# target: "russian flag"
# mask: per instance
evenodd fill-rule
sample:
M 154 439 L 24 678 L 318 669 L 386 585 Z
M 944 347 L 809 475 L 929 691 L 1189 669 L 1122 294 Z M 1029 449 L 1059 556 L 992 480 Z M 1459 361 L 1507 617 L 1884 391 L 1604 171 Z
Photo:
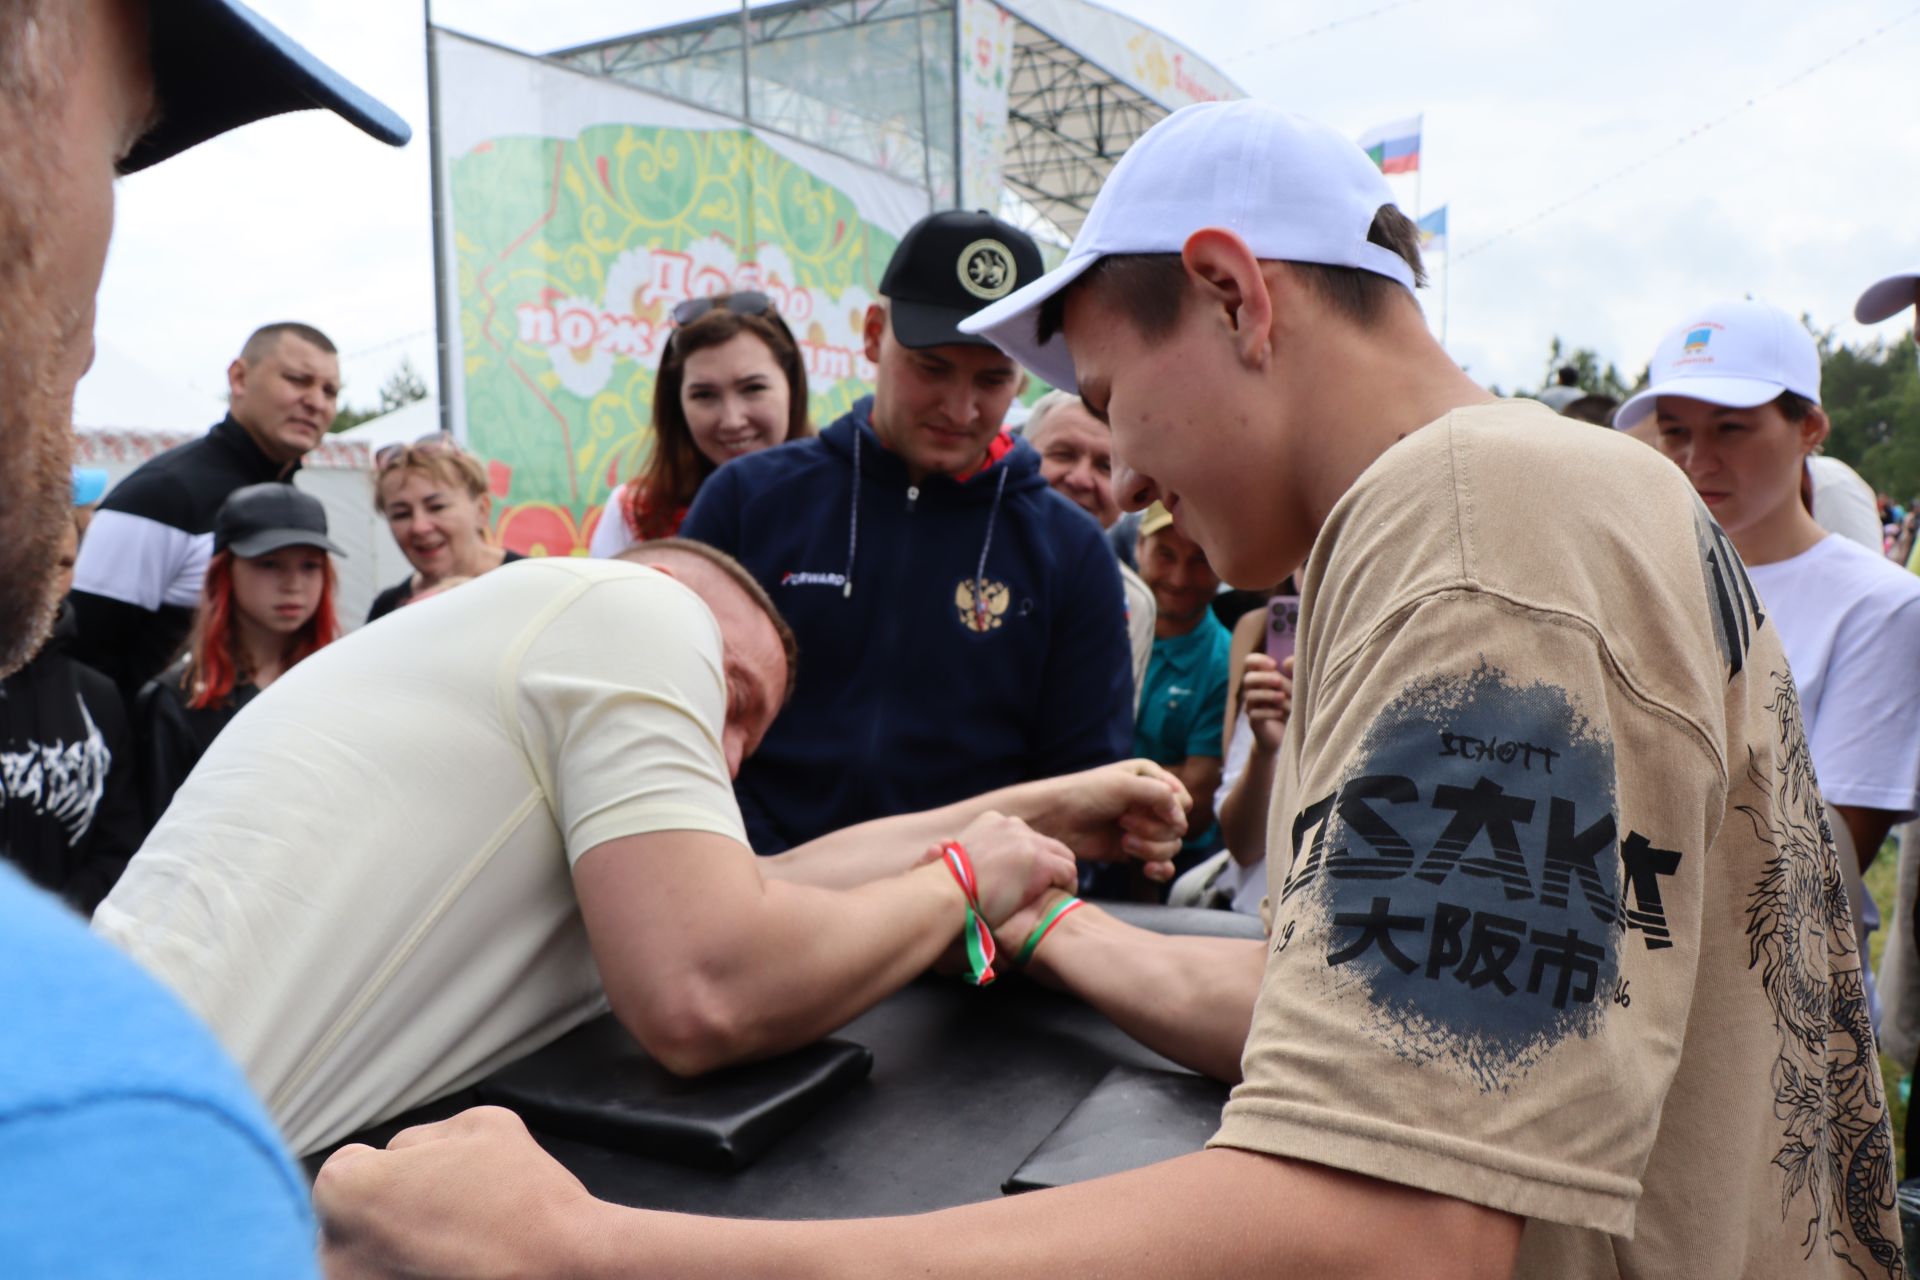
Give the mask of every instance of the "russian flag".
M 1361 147 L 1384 173 L 1391 174 L 1414 172 L 1418 170 L 1423 116 L 1418 115 L 1370 129 L 1358 140 Z

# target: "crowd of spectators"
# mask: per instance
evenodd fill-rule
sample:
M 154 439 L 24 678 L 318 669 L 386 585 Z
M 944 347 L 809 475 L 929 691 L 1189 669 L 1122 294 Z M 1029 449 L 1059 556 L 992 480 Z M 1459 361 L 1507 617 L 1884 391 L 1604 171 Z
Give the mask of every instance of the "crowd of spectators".
M 338 408 L 337 348 L 306 323 L 263 326 L 230 365 L 228 416 L 107 491 L 45 463 L 67 424 L 36 392 L 73 372 L 69 338 L 21 348 L 47 365 L 13 388 L 34 448 L 0 440 L 0 472 L 28 496 L 0 553 L 0 655 L 0 853 L 91 925 L 93 937 L 10 874 L 0 878 L 0 991 L 38 1052 L 0 1072 L 0 1164 L 21 1196 L 93 1178 L 135 1227 L 132 1274 L 310 1274 L 314 1225 L 281 1144 L 305 1156 L 483 1079 L 606 1009 L 668 1071 L 688 1078 L 811 1044 L 953 957 L 983 986 L 1001 952 L 1174 1062 L 1237 1087 L 1212 1148 L 1153 1175 L 994 1207 L 1040 1272 L 1122 1273 L 1180 1231 L 1204 1275 L 1366 1256 L 1401 1274 L 1437 1257 L 1469 1274 L 1769 1273 L 1890 1274 L 1900 1258 L 1874 1029 L 1920 1026 L 1913 839 L 1901 842 L 1901 897 L 1878 990 L 1863 956 L 1879 919 L 1862 878 L 1891 832 L 1920 812 L 1920 578 L 1904 567 L 1914 524 L 1829 460 L 1815 341 L 1788 311 L 1750 300 L 1693 310 L 1656 346 L 1643 391 L 1602 406 L 1568 369 L 1535 403 L 1491 398 L 1447 359 L 1418 314 L 1418 235 L 1362 152 L 1313 123 L 1247 101 L 1179 112 L 1117 166 L 1065 268 L 1048 275 L 1028 235 L 985 212 L 930 213 L 901 238 L 863 322 L 873 392 L 815 434 L 799 348 L 769 295 L 742 291 L 682 301 L 656 375 L 647 463 L 609 497 L 587 558 L 522 558 L 497 541 L 484 461 L 441 434 L 380 451 L 369 496 L 413 569 L 344 636 L 326 510 L 294 480 Z M 488 1211 L 555 1176 L 522 1128 L 483 1114 L 386 1152 L 347 1147 L 319 1175 L 329 1261 L 344 1274 L 452 1271 L 547 1243 Z M 805 1227 L 771 1241 L 723 1222 L 664 1223 L 566 1191 L 541 1227 L 622 1260 L 746 1275 L 862 1251 L 974 1273 L 986 1231 L 970 1216 Z M 178 48 L 104 3 L 73 20 L 74 80 L 115 108 L 73 126 L 95 165 L 72 197 L 241 121 L 181 75 Z M 203 36 L 260 42 L 336 110 L 392 142 L 405 128 L 249 16 L 217 4 Z M 1090 899 L 1172 899 L 1262 917 L 1272 941 L 1142 931 Z M 0 1260 L 72 1275 L 75 1246 L 17 1207 L 0 1217 Z M 91 304 L 104 222 L 65 281 L 67 311 Z M 1864 323 L 1920 303 L 1913 274 L 1864 295 Z M 1031 373 L 1052 383 L 1019 434 L 1005 424 Z M 1249 1235 L 1247 1207 L 1295 1207 L 1295 1226 Z M 0 126 L 23 109 L 0 42 Z M 0 289 L 0 319 L 35 333 L 18 296 Z M 1393 1222 L 1364 1248 L 1341 1223 Z M 1240 160 L 1237 195 L 1202 180 Z M 0 127 L 9 177 L 28 169 Z M 103 1025 L 136 1047 L 100 1053 Z

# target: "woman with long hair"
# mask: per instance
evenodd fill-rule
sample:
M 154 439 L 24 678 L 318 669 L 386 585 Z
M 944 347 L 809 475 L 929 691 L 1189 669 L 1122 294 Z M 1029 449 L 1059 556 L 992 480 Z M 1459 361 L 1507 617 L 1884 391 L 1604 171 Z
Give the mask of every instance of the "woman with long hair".
M 733 458 L 810 436 L 806 371 L 798 345 L 767 294 L 738 292 L 686 300 L 673 310 L 674 328 L 665 346 L 654 386 L 652 407 L 653 447 L 642 472 L 610 494 L 590 543 L 592 556 L 610 557 L 636 543 L 675 535 L 699 488 L 718 467 Z
M 318 500 L 286 484 L 266 483 L 236 489 L 216 516 L 213 548 L 185 658 L 141 690 L 138 713 L 145 744 L 142 789 L 148 824 L 156 822 L 215 737 L 255 695 L 340 634 L 333 601 L 337 584 L 324 507 Z
M 440 589 L 448 580 L 473 578 L 523 556 L 499 545 L 491 529 L 491 498 L 486 472 L 479 459 L 444 435 L 435 434 L 409 444 L 390 445 L 377 451 L 374 490 L 375 508 L 387 521 L 396 543 L 414 569 L 407 578 L 377 594 L 368 613 L 370 622 L 419 597 Z

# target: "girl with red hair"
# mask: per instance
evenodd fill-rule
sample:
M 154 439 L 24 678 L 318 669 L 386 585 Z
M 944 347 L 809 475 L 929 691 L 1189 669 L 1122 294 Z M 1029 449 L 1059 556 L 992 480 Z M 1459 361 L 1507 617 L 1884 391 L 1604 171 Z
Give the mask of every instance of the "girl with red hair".
M 340 634 L 333 601 L 337 583 L 324 508 L 318 500 L 286 484 L 270 483 L 243 487 L 230 496 L 217 514 L 214 544 L 185 658 L 142 689 L 138 711 L 145 744 L 142 788 L 148 824 L 155 823 L 219 732 L 257 693 Z

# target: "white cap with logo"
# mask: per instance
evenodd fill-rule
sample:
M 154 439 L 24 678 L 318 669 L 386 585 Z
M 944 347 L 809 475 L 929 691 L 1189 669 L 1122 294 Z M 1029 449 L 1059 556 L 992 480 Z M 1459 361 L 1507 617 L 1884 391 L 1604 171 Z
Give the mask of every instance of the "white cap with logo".
M 1367 240 L 1378 209 L 1396 202 L 1384 176 L 1355 142 L 1318 123 L 1259 101 L 1240 100 L 1186 106 L 1155 125 L 1133 144 L 1108 175 L 1063 265 L 960 323 L 961 331 L 983 335 L 1053 386 L 1076 390 L 1073 366 L 1060 334 L 1042 344 L 1035 327 L 1041 305 L 1074 281 L 1102 257 L 1120 254 L 1180 253 L 1192 232 L 1217 227 L 1239 234 L 1258 258 L 1364 269 L 1414 287 L 1413 269 L 1391 250 Z
M 1651 362 L 1649 387 L 1627 400 L 1616 413 L 1614 426 L 1628 430 L 1654 411 L 1659 396 L 1685 397 L 1731 408 L 1749 408 L 1768 403 L 1789 390 L 1817 404 L 1820 400 L 1820 361 L 1813 335 L 1789 313 L 1764 302 L 1746 300 L 1705 307 L 1662 339 Z
M 1920 268 L 1888 277 L 1871 286 L 1858 298 L 1854 311 L 1855 319 L 1861 324 L 1876 324 L 1888 319 L 1909 307 L 1920 305 Z

